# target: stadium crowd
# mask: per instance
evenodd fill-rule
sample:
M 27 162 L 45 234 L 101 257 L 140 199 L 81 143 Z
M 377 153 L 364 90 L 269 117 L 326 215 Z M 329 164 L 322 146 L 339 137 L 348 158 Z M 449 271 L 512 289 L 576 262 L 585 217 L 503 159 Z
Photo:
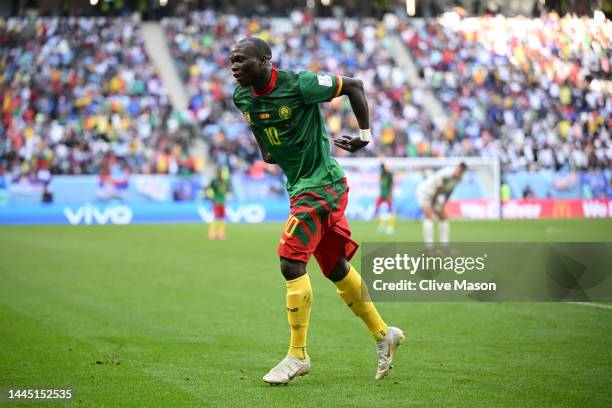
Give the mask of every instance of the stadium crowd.
M 14 177 L 55 174 L 156 173 L 164 174 L 189 173 L 202 169 L 202 160 L 190 156 L 190 143 L 203 134 L 212 162 L 238 173 L 280 173 L 276 167 L 263 164 L 246 123 L 230 100 L 236 83 L 228 70 L 229 48 L 239 39 L 254 34 L 272 43 L 274 61 L 280 69 L 306 69 L 357 77 L 365 81 L 376 142 L 362 151 L 361 155 L 406 157 L 425 156 L 490 155 L 501 157 L 505 171 L 544 169 L 612 169 L 612 146 L 609 133 L 612 122 L 612 87 L 610 67 L 611 23 L 553 14 L 537 19 L 494 17 L 463 18 L 453 13 L 431 20 L 412 20 L 396 28 L 383 20 L 315 19 L 306 12 L 294 11 L 288 19 L 245 17 L 202 10 L 161 21 L 189 97 L 189 113 L 173 111 L 157 73 L 144 48 L 138 21 L 132 18 L 84 18 L 0 19 L 0 172 Z M 437 130 L 423 105 L 424 90 L 410 86 L 405 70 L 398 65 L 390 40 L 397 31 L 419 68 L 426 85 L 432 88 L 450 116 L 445 127 Z M 358 127 L 345 97 L 321 105 L 332 137 L 355 132 Z
M 419 67 L 425 83 L 430 85 L 442 103 L 448 107 L 451 116 L 443 133 L 449 143 L 439 144 L 432 154 L 444 156 L 459 155 L 489 155 L 500 156 L 505 171 L 545 169 L 561 170 L 612 169 L 612 145 L 610 139 L 610 129 L 612 125 L 612 91 L 611 62 L 612 24 L 609 20 L 604 23 L 591 19 L 568 16 L 560 18 L 554 13 L 538 19 L 494 17 L 463 18 L 455 13 L 449 13 L 438 19 L 417 22 L 401 28 L 401 36 Z
M 368 99 L 371 106 L 372 129 L 380 138 L 360 154 L 395 156 L 415 156 L 427 154 L 418 145 L 409 143 L 410 139 L 422 140 L 437 132 L 428 116 L 421 114 L 422 92 L 409 86 L 405 73 L 395 62 L 389 46 L 390 38 L 383 23 L 363 20 L 314 19 L 307 13 L 294 10 L 289 19 L 241 18 L 234 15 L 219 15 L 212 11 L 190 13 L 186 18 L 168 18 L 162 22 L 183 79 L 187 85 L 190 96 L 190 108 L 196 117 L 204 126 L 204 132 L 211 139 L 210 152 L 215 161 L 234 170 L 251 171 L 253 162 L 259 156 L 246 122 L 233 106 L 232 97 L 235 81 L 228 69 L 229 50 L 236 41 L 249 35 L 256 35 L 271 43 L 274 63 L 281 69 L 308 70 L 358 77 L 365 82 Z M 346 97 L 321 105 L 331 137 L 355 133 L 358 127 Z M 336 155 L 341 156 L 345 153 L 337 148 Z
M 50 174 L 93 174 L 108 175 L 112 172 L 125 173 L 173 173 L 196 170 L 197 160 L 188 156 L 190 134 L 179 116 L 173 112 L 155 67 L 146 54 L 138 21 L 131 18 L 71 18 L 0 19 L 0 168 L 14 179 L 22 177 L 44 179 Z

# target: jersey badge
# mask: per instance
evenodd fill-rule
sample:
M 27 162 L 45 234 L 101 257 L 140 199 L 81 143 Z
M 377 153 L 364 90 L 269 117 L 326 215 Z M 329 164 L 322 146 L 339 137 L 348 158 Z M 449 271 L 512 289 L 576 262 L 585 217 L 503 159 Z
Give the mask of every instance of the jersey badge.
M 278 113 L 279 117 L 284 120 L 290 119 L 292 112 L 290 107 L 286 105 L 283 105 L 279 108 Z

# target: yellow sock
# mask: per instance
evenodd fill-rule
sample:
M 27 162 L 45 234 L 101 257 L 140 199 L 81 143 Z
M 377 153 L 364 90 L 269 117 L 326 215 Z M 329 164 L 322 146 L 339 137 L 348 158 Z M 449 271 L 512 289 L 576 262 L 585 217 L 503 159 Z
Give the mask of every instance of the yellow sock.
M 225 224 L 224 220 L 218 220 L 217 222 L 217 226 L 218 234 L 221 236 L 225 235 Z
M 364 283 L 362 287 L 362 280 L 360 275 L 351 264 L 349 272 L 341 281 L 335 283 L 337 288 L 338 293 L 355 314 L 361 318 L 368 328 L 376 341 L 382 340 L 387 333 L 388 327 L 379 314 L 375 306 L 371 301 L 368 294 L 367 288 Z
M 215 235 L 215 231 L 216 221 L 214 220 L 210 222 L 209 227 L 209 232 L 208 230 L 209 236 L 213 236 Z
M 286 302 L 287 306 L 288 320 L 291 330 L 290 346 L 288 351 L 288 355 L 301 359 L 309 358 L 306 349 L 307 333 L 311 307 L 312 303 L 312 290 L 308 274 L 306 274 L 296 279 L 287 281 L 287 289 Z
M 389 216 L 389 222 L 388 220 L 389 226 L 389 227 L 394 228 L 395 222 L 395 213 L 391 213 Z

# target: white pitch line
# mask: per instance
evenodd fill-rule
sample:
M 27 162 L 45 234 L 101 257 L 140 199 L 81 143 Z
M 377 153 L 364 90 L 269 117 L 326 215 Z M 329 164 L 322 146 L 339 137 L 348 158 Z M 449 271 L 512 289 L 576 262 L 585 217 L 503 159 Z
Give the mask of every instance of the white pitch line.
M 592 307 L 606 309 L 612 310 L 612 305 L 596 303 L 588 302 L 565 302 L 567 303 L 575 305 Z

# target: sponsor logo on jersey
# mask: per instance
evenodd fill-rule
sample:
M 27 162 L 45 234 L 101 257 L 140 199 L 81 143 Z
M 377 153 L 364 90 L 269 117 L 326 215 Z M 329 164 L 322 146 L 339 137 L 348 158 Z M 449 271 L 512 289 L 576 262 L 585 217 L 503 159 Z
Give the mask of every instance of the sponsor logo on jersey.
M 332 80 L 331 76 L 327 75 L 318 75 L 318 82 L 320 86 L 332 87 Z
M 245 118 L 250 125 L 252 124 L 252 120 L 249 112 L 243 112 L 243 114 Z
M 268 113 L 263 113 L 259 115 L 260 119 L 268 119 L 270 118 L 270 114 Z
M 283 105 L 279 108 L 278 113 L 279 117 L 284 120 L 286 120 L 290 118 L 292 113 L 291 108 L 285 105 Z

